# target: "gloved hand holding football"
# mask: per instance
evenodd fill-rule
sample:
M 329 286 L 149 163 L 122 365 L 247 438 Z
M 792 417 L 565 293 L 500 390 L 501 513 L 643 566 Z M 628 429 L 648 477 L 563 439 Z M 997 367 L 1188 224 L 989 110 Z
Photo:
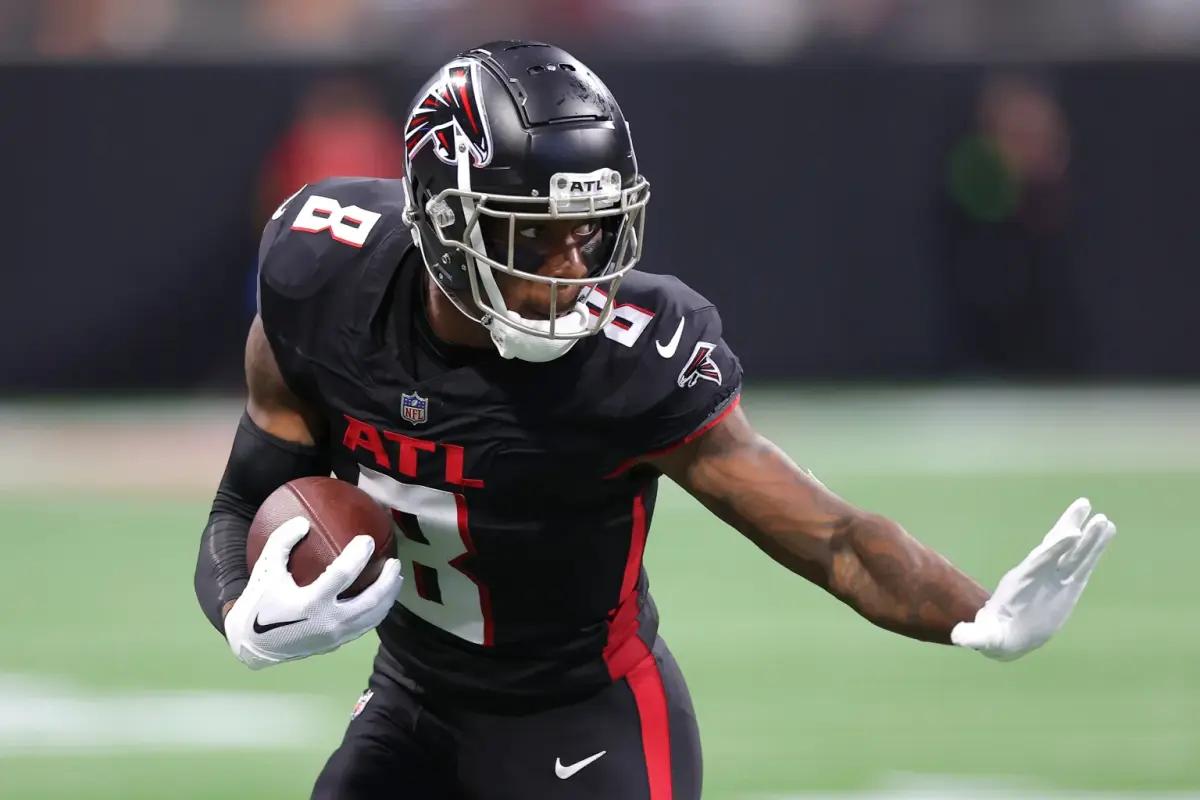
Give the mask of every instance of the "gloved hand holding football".
M 276 490 L 261 506 L 251 527 L 247 543 L 247 563 L 253 564 L 249 584 L 225 617 L 225 632 L 232 651 L 240 660 L 255 669 L 332 650 L 376 627 L 391 610 L 402 584 L 390 517 L 370 496 L 350 484 L 330 478 L 312 477 L 293 481 Z

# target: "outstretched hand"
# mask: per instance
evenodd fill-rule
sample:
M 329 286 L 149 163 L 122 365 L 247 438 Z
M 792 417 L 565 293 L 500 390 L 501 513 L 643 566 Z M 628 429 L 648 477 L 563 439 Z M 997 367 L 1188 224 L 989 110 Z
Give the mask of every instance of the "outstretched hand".
M 1086 585 L 1101 555 L 1116 532 L 1116 526 L 1103 514 L 1091 515 L 1091 503 L 1084 497 L 1071 505 L 1038 546 L 1018 565 L 1005 575 L 990 598 L 978 612 L 973 622 L 961 622 L 951 631 L 951 641 L 957 645 L 974 649 L 989 657 L 1003 661 L 1013 660 L 1043 645 L 1064 625 Z

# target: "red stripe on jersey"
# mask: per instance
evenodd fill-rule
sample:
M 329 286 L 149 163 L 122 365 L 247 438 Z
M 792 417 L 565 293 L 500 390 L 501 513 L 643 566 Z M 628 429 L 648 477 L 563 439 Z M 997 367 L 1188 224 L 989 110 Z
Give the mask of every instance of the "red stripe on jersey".
M 630 548 L 625 566 L 620 593 L 621 603 L 633 597 L 640 574 L 647 534 L 645 505 L 643 496 L 640 492 L 634 497 L 632 509 L 632 524 Z
M 639 604 L 636 590 L 641 569 L 647 534 L 646 513 L 643 495 L 639 493 L 633 498 L 630 542 L 623 574 L 617 606 L 610 614 L 606 644 L 602 654 L 613 681 L 625 676 L 646 655 L 646 645 L 637 637 Z
M 463 574 L 475 584 L 479 593 L 480 605 L 484 628 L 483 635 L 483 646 L 493 646 L 495 642 L 494 631 L 494 622 L 489 587 L 463 562 L 476 556 L 477 552 L 469 530 L 467 507 L 465 497 L 461 494 L 455 494 L 458 530 L 466 553 L 450 560 L 449 565 Z
M 722 421 L 738 407 L 741 397 L 739 393 L 721 412 L 684 438 L 661 449 L 625 460 L 611 472 L 604 476 L 607 479 L 618 477 L 632 467 L 645 460 L 662 456 L 667 454 L 682 446 L 695 440 L 710 430 Z
M 646 654 L 626 677 L 634 697 L 639 719 L 649 786 L 649 800 L 672 800 L 672 782 L 668 704 L 665 689 L 656 659 L 644 643 L 638 640 Z
M 647 536 L 646 508 L 642 492 L 632 499 L 630 543 L 623 574 L 618 604 L 609 621 L 608 639 L 603 656 L 613 681 L 625 678 L 633 694 L 638 714 L 649 786 L 649 800 L 672 800 L 672 790 L 669 723 L 666 694 L 656 660 L 647 644 L 638 636 L 638 617 L 639 607 L 637 589 Z

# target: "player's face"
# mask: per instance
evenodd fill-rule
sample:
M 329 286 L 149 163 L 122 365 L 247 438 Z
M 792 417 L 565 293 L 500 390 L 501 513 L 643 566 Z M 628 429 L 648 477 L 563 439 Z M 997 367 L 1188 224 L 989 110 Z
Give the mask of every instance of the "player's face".
M 603 236 L 599 220 L 577 219 L 530 223 L 517 228 L 514 244 L 514 265 L 517 269 L 549 277 L 575 279 L 585 277 L 596 270 Z M 548 319 L 551 312 L 551 285 L 506 274 L 498 270 L 494 273 L 508 308 L 529 319 Z M 500 261 L 507 261 L 508 222 L 487 219 L 482 227 L 490 255 Z M 580 294 L 582 286 L 559 286 L 556 307 L 558 314 L 566 313 Z

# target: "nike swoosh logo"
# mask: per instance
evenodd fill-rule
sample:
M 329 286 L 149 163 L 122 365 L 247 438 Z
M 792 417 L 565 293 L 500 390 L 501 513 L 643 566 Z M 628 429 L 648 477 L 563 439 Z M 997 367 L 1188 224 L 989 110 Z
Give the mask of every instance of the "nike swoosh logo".
M 561 759 L 556 759 L 555 772 L 558 778 L 565 780 L 573 776 L 581 770 L 599 759 L 605 755 L 607 751 L 600 751 L 600 752 L 566 767 L 561 763 Z
M 669 359 L 673 357 L 680 341 L 684 326 L 685 320 L 681 318 L 678 326 L 671 340 L 665 345 L 656 340 L 655 342 L 659 355 L 665 359 Z
M 303 618 L 262 625 L 261 626 L 257 614 L 252 626 L 254 633 L 258 634 L 262 634 L 278 628 L 305 621 L 309 618 Z

